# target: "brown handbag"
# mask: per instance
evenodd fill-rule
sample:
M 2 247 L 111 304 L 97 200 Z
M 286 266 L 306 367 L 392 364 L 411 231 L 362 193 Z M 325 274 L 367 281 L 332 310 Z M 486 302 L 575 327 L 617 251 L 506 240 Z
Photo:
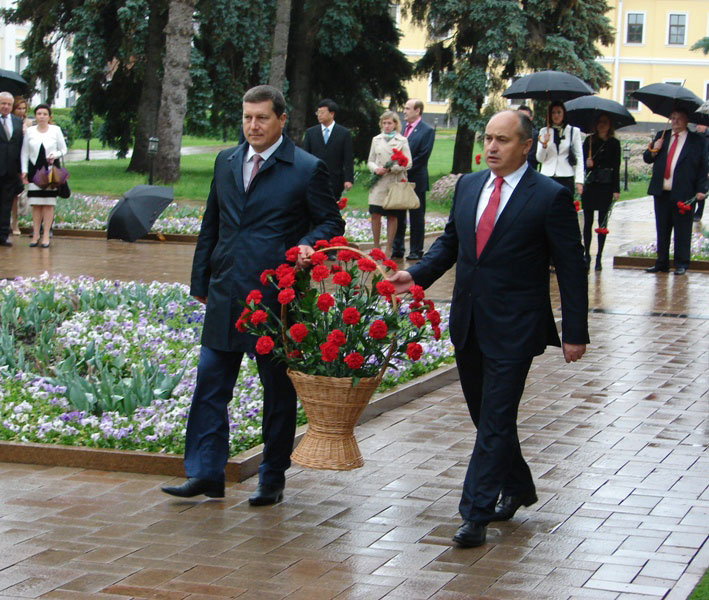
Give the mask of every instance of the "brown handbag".
M 407 181 L 397 181 L 391 185 L 382 206 L 386 210 L 411 210 L 419 208 L 420 204 L 418 197 L 414 190 L 415 184 Z

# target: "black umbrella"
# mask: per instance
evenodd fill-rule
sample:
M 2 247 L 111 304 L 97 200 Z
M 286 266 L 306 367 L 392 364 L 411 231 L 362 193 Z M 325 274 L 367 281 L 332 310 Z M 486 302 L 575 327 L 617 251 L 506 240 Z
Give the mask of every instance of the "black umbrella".
M 530 98 L 536 100 L 559 100 L 563 101 L 594 94 L 594 90 L 583 81 L 577 77 L 562 71 L 552 71 L 548 70 L 533 73 L 522 77 L 514 82 L 502 93 L 503 97 L 514 99 Z
M 21 77 L 17 72 L 1 69 L 0 70 L 0 91 L 5 91 L 10 93 L 14 96 L 22 95 L 26 96 L 29 90 L 29 86 L 25 79 Z
M 636 121 L 626 108 L 617 102 L 596 96 L 586 96 L 565 102 L 566 116 L 568 121 L 571 125 L 579 127 L 584 133 L 593 133 L 595 130 L 595 125 L 600 115 L 605 114 L 609 117 L 612 127 L 615 129 L 635 124 Z
M 654 113 L 669 118 L 672 112 L 677 109 L 682 109 L 689 115 L 695 112 L 704 102 L 690 90 L 684 87 L 665 83 L 654 83 L 643 87 L 635 91 L 631 95 L 647 106 Z
M 147 234 L 157 218 L 172 201 L 173 197 L 173 189 L 168 187 L 147 185 L 138 185 L 125 193 L 112 210 L 108 218 L 107 229 L 107 239 L 120 239 L 126 241 L 133 242 Z

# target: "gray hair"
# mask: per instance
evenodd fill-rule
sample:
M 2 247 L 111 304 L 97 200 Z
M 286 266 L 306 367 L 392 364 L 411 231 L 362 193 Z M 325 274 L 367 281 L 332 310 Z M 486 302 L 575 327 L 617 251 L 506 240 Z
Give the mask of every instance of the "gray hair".
M 280 117 L 285 112 L 286 104 L 284 97 L 280 90 L 272 86 L 266 85 L 259 85 L 250 89 L 243 95 L 243 103 L 261 103 L 269 100 L 272 102 L 273 110 L 277 117 Z
M 0 92 L 0 98 L 8 99 L 14 102 L 14 96 L 10 93 L 6 91 L 2 91 L 4 92 Z

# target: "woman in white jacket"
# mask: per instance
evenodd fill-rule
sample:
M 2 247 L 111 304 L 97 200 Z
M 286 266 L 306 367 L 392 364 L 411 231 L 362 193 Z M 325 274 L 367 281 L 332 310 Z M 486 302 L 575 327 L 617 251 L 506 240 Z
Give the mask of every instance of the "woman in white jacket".
M 50 166 L 53 162 L 66 154 L 67 147 L 60 127 L 50 124 L 51 116 L 51 108 L 46 104 L 39 104 L 34 110 L 36 125 L 29 127 L 25 132 L 21 154 L 22 183 L 28 184 L 28 195 L 29 203 L 32 208 L 33 230 L 30 247 L 40 246 L 48 249 L 50 228 L 53 222 L 58 189 L 43 189 L 31 182 L 36 171 L 41 168 Z M 42 237 L 40 241 L 40 231 L 42 231 Z
M 552 178 L 569 189 L 573 195 L 575 189 L 579 197 L 583 192 L 584 172 L 582 142 L 582 135 L 580 129 L 567 124 L 565 108 L 563 102 L 553 100 L 548 109 L 548 121 L 552 126 L 542 128 L 539 133 L 536 157 L 541 166 L 541 173 Z
M 381 231 L 381 216 L 387 216 L 387 232 L 386 255 L 390 258 L 398 221 L 398 210 L 385 210 L 382 206 L 392 184 L 402 179 L 406 179 L 406 170 L 411 167 L 412 158 L 407 138 L 399 133 L 400 121 L 398 114 L 393 111 L 385 111 L 380 118 L 381 133 L 373 138 L 368 159 L 367 165 L 371 173 L 379 176 L 379 180 L 371 187 L 368 200 L 371 219 L 374 247 L 379 248 Z M 394 149 L 400 150 L 408 160 L 406 166 L 401 165 L 391 159 L 392 153 Z

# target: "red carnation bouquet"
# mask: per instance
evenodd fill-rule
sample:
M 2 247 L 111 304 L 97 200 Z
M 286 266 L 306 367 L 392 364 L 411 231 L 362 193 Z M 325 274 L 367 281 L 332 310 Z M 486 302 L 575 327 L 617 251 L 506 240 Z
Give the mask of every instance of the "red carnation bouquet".
M 294 265 L 300 251 L 296 246 L 286 251 L 286 261 L 276 269 L 264 271 L 261 276 L 262 286 L 274 285 L 279 289 L 280 315 L 261 303 L 262 291 L 253 289 L 244 301 L 245 307 L 236 324 L 237 329 L 257 335 L 256 353 L 268 354 L 285 361 L 290 369 L 311 375 L 335 377 L 352 377 L 355 385 L 360 378 L 375 376 L 391 357 L 417 361 L 424 350 L 419 342 L 427 336 L 440 337 L 440 316 L 420 286 L 412 285 L 404 298 L 395 297 L 393 285 L 385 280 L 385 270 L 397 271 L 397 264 L 387 259 L 381 250 L 373 249 L 367 254 L 348 246 L 346 238 L 339 236 L 327 241 L 317 241 L 310 270 L 297 270 Z M 326 253 L 336 253 L 335 260 L 329 261 Z
M 401 150 L 394 148 L 389 160 L 382 166 L 387 170 L 395 164 L 405 167 L 408 165 L 408 159 Z M 370 190 L 381 178 L 381 176 L 374 173 L 372 173 L 365 187 Z

